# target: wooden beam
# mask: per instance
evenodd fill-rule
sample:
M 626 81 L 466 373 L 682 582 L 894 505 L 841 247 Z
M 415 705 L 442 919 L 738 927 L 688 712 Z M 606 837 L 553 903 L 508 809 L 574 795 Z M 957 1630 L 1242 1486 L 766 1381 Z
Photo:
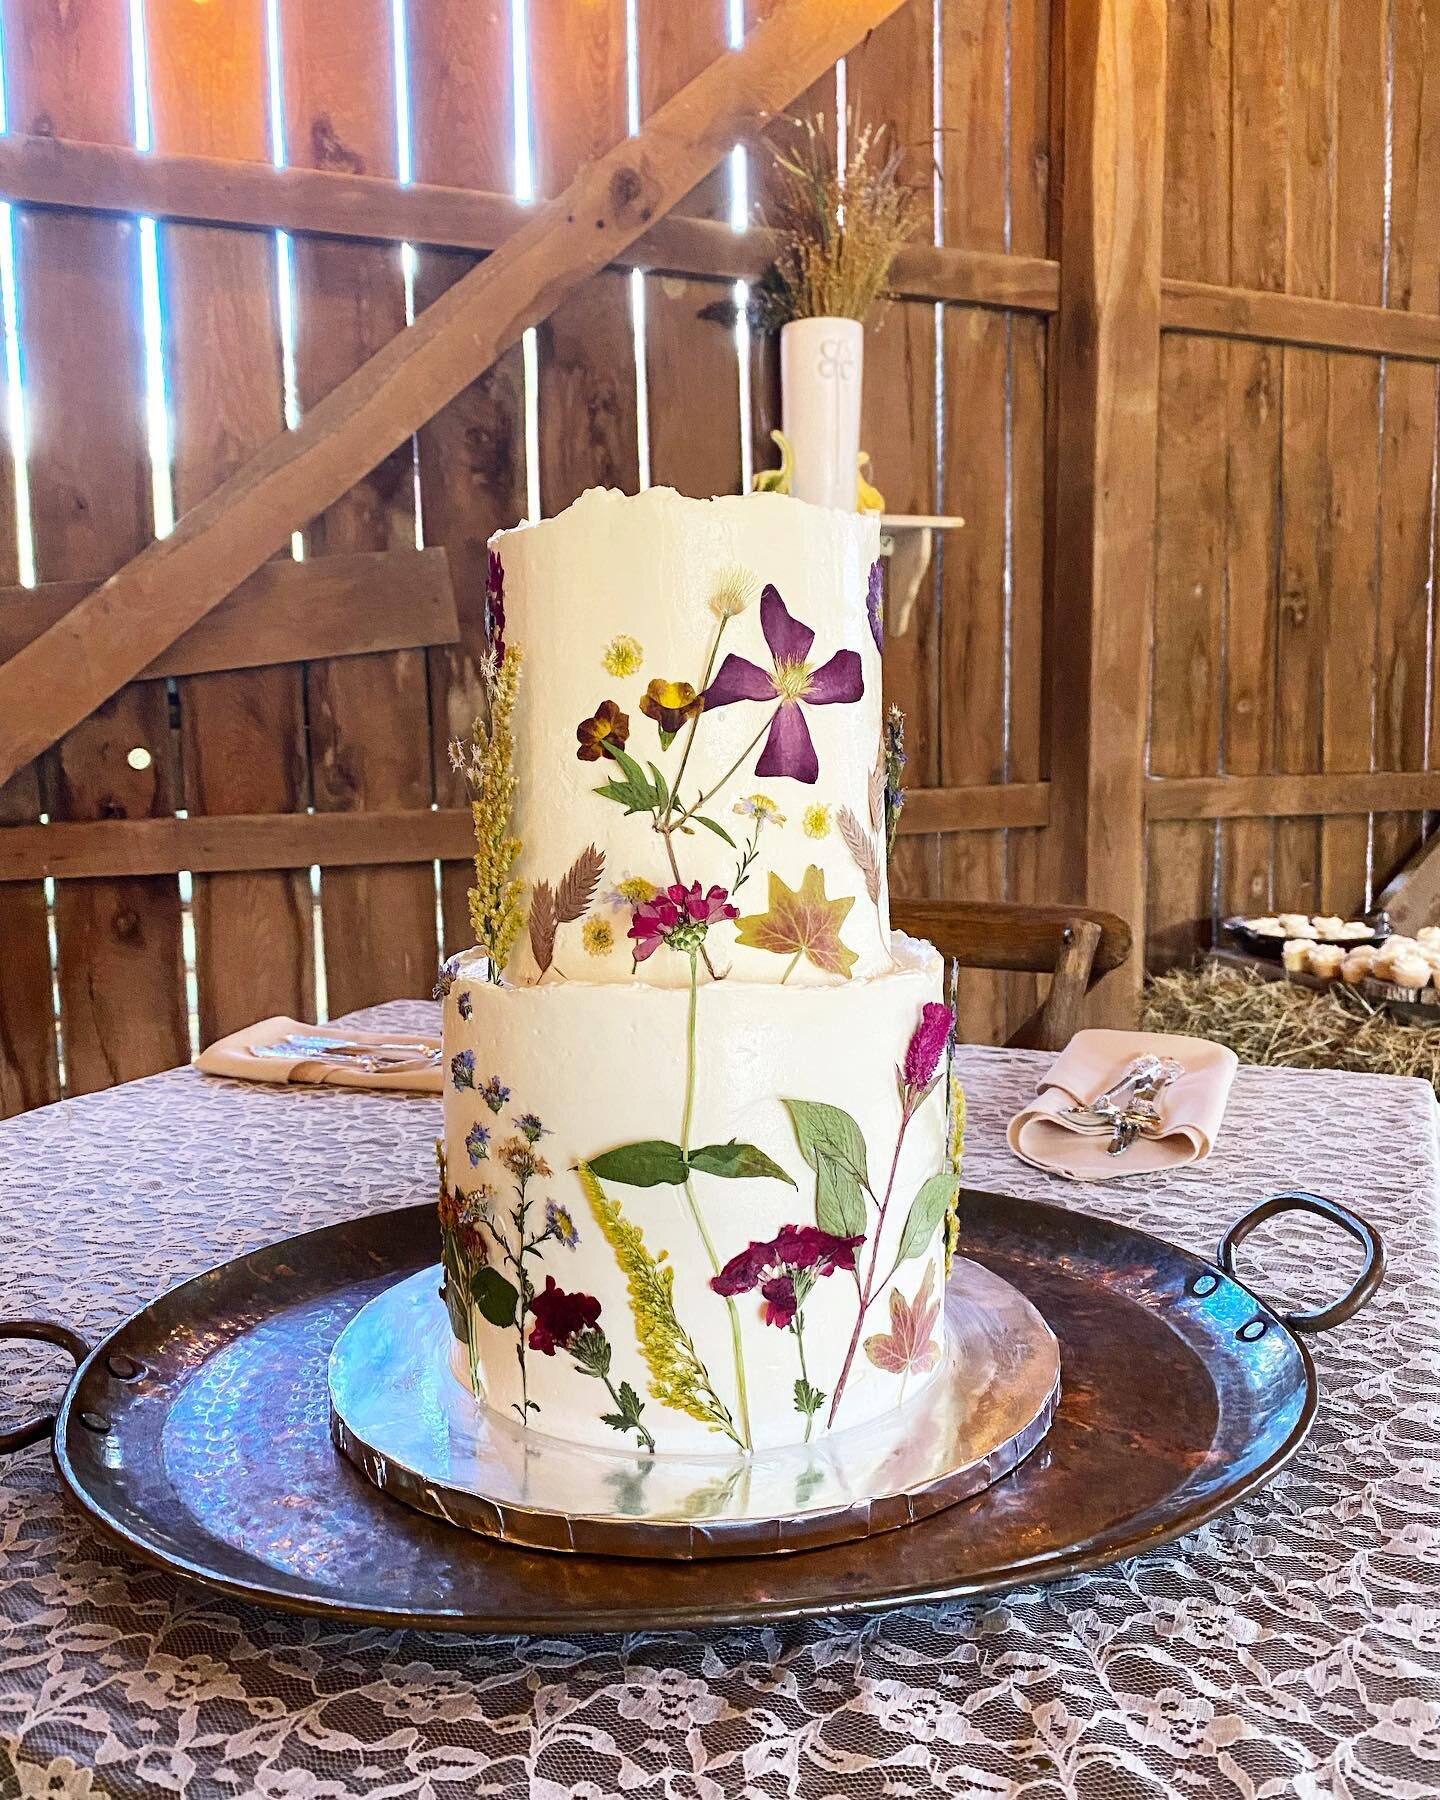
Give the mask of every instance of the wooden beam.
M 458 637 L 458 621 L 446 550 L 438 547 L 352 554 L 302 562 L 283 559 L 267 562 L 204 618 L 138 673 L 141 679 L 180 676 L 454 643 Z M 82 581 L 0 588 L 0 664 L 9 659 L 72 611 L 96 586 Z
M 1042 827 L 1050 823 L 1049 782 L 921 788 L 908 792 L 899 825 L 901 836 Z
M 0 829 L 0 883 L 54 877 L 58 880 L 172 874 L 185 870 L 202 873 L 468 860 L 473 853 L 473 823 L 467 807 L 351 813 L 307 813 L 201 816 L 18 826 Z M 990 789 L 918 790 L 909 795 L 907 818 L 912 807 L 919 821 L 912 829 L 927 831 L 991 830 L 1007 824 L 1043 824 L 1032 789 L 1000 786 Z
M 1061 218 L 1061 292 L 1054 351 L 1058 400 L 1053 491 L 1056 505 L 1048 659 L 1052 826 L 1046 838 L 1052 893 L 1113 911 L 1138 928 L 1145 906 L 1144 772 L 1155 513 L 1166 55 L 1166 0 L 1068 0 L 1064 20 L 1066 160 Z M 1137 958 L 1096 993 L 1094 1023 L 1135 1024 L 1141 976 Z
M 1154 820 L 1239 818 L 1306 818 L 1440 809 L 1440 771 L 1377 772 L 1290 774 L 1147 780 L 1145 797 L 1147 817 Z
M 1352 352 L 1433 363 L 1440 360 L 1440 315 L 1296 294 L 1222 286 L 1167 278 L 1162 287 L 1162 327 L 1170 331 Z
M 902 0 L 786 0 L 735 52 L 727 52 L 656 113 L 639 133 L 585 166 L 560 197 L 536 208 L 531 220 L 307 413 L 296 430 L 281 433 L 179 521 L 170 536 L 156 541 L 0 669 L 0 783 L 32 759 L 147 666 L 287 541 L 447 403 L 586 277 L 607 265 L 727 155 L 738 134 L 764 126 L 868 31 L 897 9 Z
M 344 173 L 177 154 L 144 154 L 122 147 L 18 135 L 0 137 L 0 195 L 27 205 L 224 226 L 493 252 L 533 219 L 534 208 L 504 194 Z M 1045 314 L 1058 306 L 1059 264 L 1044 258 L 918 245 L 900 255 L 893 274 L 893 290 L 901 297 L 982 305 Z M 661 219 L 615 256 L 616 265 L 687 277 L 754 281 L 772 262 L 778 242 L 772 232 L 757 228 L 738 234 L 726 224 L 677 215 Z

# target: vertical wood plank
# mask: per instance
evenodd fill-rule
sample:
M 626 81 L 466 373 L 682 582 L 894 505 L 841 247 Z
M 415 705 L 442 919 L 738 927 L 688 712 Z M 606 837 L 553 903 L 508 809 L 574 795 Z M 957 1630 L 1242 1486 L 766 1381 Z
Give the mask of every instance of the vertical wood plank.
M 161 263 L 168 322 L 167 363 L 174 427 L 174 482 L 177 513 L 194 506 L 284 425 L 274 243 L 266 234 L 175 224 L 162 230 Z M 146 18 L 154 144 L 158 150 L 265 161 L 269 158 L 264 0 L 197 6 L 190 0 L 147 0 Z M 314 1009 L 313 928 L 309 879 L 304 871 L 256 871 L 196 876 L 193 903 L 202 1042 L 271 1014 L 311 1017 Z M 302 676 L 293 666 L 189 677 L 180 684 L 185 800 L 194 813 L 279 812 L 302 809 L 308 800 Z
M 523 353 L 517 343 L 419 432 L 417 442 L 422 519 L 427 543 L 444 545 L 449 557 L 460 625 L 460 643 L 428 652 L 433 784 L 440 805 L 465 804 L 464 783 L 450 767 L 446 747 L 451 739 L 465 734 L 482 703 L 476 663 L 482 649 L 488 537 L 523 516 L 526 496 Z M 508 0 L 429 0 L 408 12 L 413 164 L 416 181 L 495 191 L 511 191 L 514 179 L 511 18 Z M 474 871 L 468 862 L 441 865 L 442 955 L 456 952 L 472 942 L 467 895 Z M 431 304 L 479 260 L 462 253 L 423 249 L 418 254 L 414 291 L 418 310 Z
M 1328 446 L 1329 364 L 1323 353 L 1286 347 L 1283 353 L 1281 578 L 1276 638 L 1275 765 L 1279 772 L 1312 772 L 1320 768 L 1324 633 L 1333 554 Z M 1290 0 L 1287 49 L 1287 291 L 1314 296 L 1329 294 L 1333 280 L 1333 179 L 1337 51 L 1332 0 Z M 1310 912 L 1319 906 L 1319 831 L 1317 821 L 1283 819 L 1275 827 L 1274 902 L 1280 910 Z
M 1322 765 L 1327 771 L 1371 768 L 1379 558 L 1382 363 L 1371 357 L 1336 355 L 1329 360 L 1329 446 L 1333 554 L 1325 631 Z M 1386 237 L 1386 136 L 1388 35 L 1388 0 L 1349 0 L 1338 9 L 1334 298 L 1378 306 L 1383 302 Z M 1369 820 L 1364 817 L 1327 818 L 1321 822 L 1320 907 L 1346 915 L 1368 905 Z
M 392 16 L 389 0 L 291 0 L 282 11 L 284 108 L 289 161 L 297 166 L 395 178 L 397 172 Z M 328 811 L 412 809 L 430 804 L 432 763 L 425 656 L 417 650 L 311 663 L 305 675 L 314 805 Z M 429 994 L 437 959 L 435 877 L 431 864 L 322 869 L 321 898 L 329 1010 L 337 1015 L 388 999 Z M 293 242 L 296 389 L 302 410 L 311 407 L 405 327 L 404 286 L 398 249 L 299 236 Z M 413 447 L 408 441 L 306 529 L 306 556 L 400 547 L 415 542 Z
M 1382 531 L 1376 679 L 1376 765 L 1383 769 L 1424 768 L 1429 755 L 1426 658 L 1434 623 L 1435 489 L 1437 371 L 1434 366 L 1393 362 L 1387 365 L 1381 485 Z M 1434 310 L 1440 303 L 1440 212 L 1434 198 L 1440 178 L 1440 13 L 1420 0 L 1391 0 L 1394 78 L 1391 135 L 1393 157 L 1387 303 L 1403 309 Z M 1384 814 L 1374 819 L 1373 872 L 1377 890 L 1404 865 L 1421 840 L 1422 814 Z
M 145 426 L 138 228 L 133 221 L 23 210 L 17 214 L 17 267 L 26 372 L 31 513 L 37 579 L 102 579 L 140 550 L 151 535 L 150 473 Z M 179 887 L 173 877 L 58 883 L 54 906 L 67 1093 L 89 1092 L 185 1062 L 189 1055 Z M 66 20 L 52 10 L 12 6 L 6 12 L 10 117 L 21 127 L 88 141 L 121 144 L 132 139 L 129 24 L 121 9 L 88 8 Z M 41 777 L 47 812 L 58 820 L 120 819 L 173 813 L 178 800 L 178 766 L 164 682 L 147 682 L 123 689 L 43 759 Z M 48 945 L 29 931 L 48 974 Z
M 1256 775 L 1273 768 L 1281 483 L 1280 437 L 1283 353 L 1278 346 L 1234 342 L 1228 348 L 1228 431 L 1223 758 L 1226 773 Z M 1288 120 L 1286 57 L 1289 0 L 1232 0 L 1231 163 L 1231 278 L 1240 285 L 1282 292 L 1286 281 Z M 1268 912 L 1273 902 L 1274 827 L 1270 820 L 1223 821 L 1220 830 L 1220 910 L 1222 914 Z
M 1166 10 L 1162 0 L 1068 0 L 1065 19 L 1066 166 L 1061 221 L 1061 291 L 1055 331 L 1059 415 L 1056 426 L 1055 629 L 1049 651 L 1052 704 L 1050 857 L 1057 884 L 1138 923 L 1143 917 L 1145 890 L 1143 805 L 1155 504 L 1161 218 L 1163 205 Z M 1138 958 L 1095 990 L 1091 1018 L 1133 1024 L 1140 996 Z
M 627 274 L 607 271 L 595 276 L 562 302 L 538 328 L 538 393 L 541 508 L 547 517 L 560 512 L 589 486 L 601 485 L 633 492 L 638 484 L 638 422 L 634 341 Z M 568 0 L 530 0 L 531 97 L 537 190 L 550 196 L 562 190 L 584 161 L 609 149 L 627 133 L 625 0 L 589 0 L 581 7 Z
M 741 476 L 739 367 L 729 302 L 731 284 L 649 275 L 643 282 L 651 481 L 697 497 L 738 492 Z M 667 0 L 641 0 L 637 9 L 640 118 L 645 119 L 713 60 L 729 53 L 726 0 L 699 0 L 678 9 Z M 715 218 L 728 217 L 728 171 L 723 165 L 675 210 Z M 704 421 L 696 420 L 695 394 L 704 394 Z
M 1009 421 L 1011 322 L 1003 313 L 953 306 L 944 309 L 944 493 L 940 510 L 964 516 L 967 526 L 943 539 L 936 730 L 942 744 L 937 777 L 945 785 L 1004 782 L 1010 772 L 1009 685 L 1010 562 Z M 1010 7 L 999 0 L 941 13 L 942 233 L 945 243 L 1002 253 L 1006 250 L 1010 210 L 1006 129 Z M 940 894 L 960 900 L 1003 899 L 1008 891 L 1005 833 L 968 831 L 939 839 Z M 959 972 L 955 1000 L 962 1034 L 974 1042 L 1002 1042 L 1007 1022 L 1005 977 L 978 971 Z
M 1159 440 L 1149 772 L 1170 777 L 1212 774 L 1219 769 L 1226 479 L 1227 348 L 1217 340 L 1172 335 L 1163 341 L 1160 361 Z M 1164 249 L 1167 274 L 1223 285 L 1230 274 L 1230 9 L 1227 0 L 1172 10 L 1168 40 Z M 1188 963 L 1210 934 L 1215 828 L 1204 821 L 1153 823 L 1147 833 L 1147 966 L 1152 970 Z
M 52 994 L 47 908 L 43 882 L 0 882 L 0 1120 L 60 1098 L 54 1001 Z M 0 580 L 13 586 L 19 577 L 13 446 L 8 433 L 0 433 Z M 42 810 L 38 764 L 31 764 L 0 786 L 0 826 L 34 824 Z M 9 418 L 10 393 L 7 367 L 0 358 L 0 400 Z M 13 85 L 6 97 L 12 118 L 16 114 Z

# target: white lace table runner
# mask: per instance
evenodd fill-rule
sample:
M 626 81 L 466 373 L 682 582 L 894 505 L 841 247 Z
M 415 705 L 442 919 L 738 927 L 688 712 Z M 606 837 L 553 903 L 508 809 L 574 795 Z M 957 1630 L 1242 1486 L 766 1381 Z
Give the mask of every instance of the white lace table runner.
M 1223 1227 L 1269 1190 L 1304 1184 L 1355 1206 L 1382 1228 L 1392 1257 L 1386 1287 L 1357 1320 L 1313 1342 L 1325 1398 L 1306 1450 L 1260 1497 L 1175 1545 L 1099 1573 L 977 1604 L 918 1607 L 859 1621 L 531 1640 L 353 1629 L 242 1607 L 124 1561 L 66 1513 L 43 1446 L 0 1463 L 0 1795 L 553 1797 L 1026 1796 L 1026 1800 L 1354 1796 L 1428 1800 L 1440 1793 L 1440 1171 L 1430 1090 L 1411 1080 L 1242 1069 L 1212 1162 L 1166 1177 L 1082 1190 L 1020 1165 L 1004 1150 L 1003 1129 L 1047 1059 L 1019 1052 L 967 1051 L 970 1184 L 1108 1211 L 1210 1254 Z M 433 1099 L 261 1088 L 179 1072 L 34 1113 L 0 1127 L 0 1236 L 7 1287 L 0 1311 L 51 1314 L 94 1338 L 179 1279 L 270 1239 L 428 1195 L 439 1106 Z M 1245 1246 L 1246 1272 L 1267 1297 L 1317 1300 L 1342 1291 L 1354 1249 L 1341 1235 L 1294 1219 Z M 55 1363 L 6 1351 L 7 1417 L 55 1392 Z M 433 1007 L 397 1002 L 355 1022 L 433 1027 Z

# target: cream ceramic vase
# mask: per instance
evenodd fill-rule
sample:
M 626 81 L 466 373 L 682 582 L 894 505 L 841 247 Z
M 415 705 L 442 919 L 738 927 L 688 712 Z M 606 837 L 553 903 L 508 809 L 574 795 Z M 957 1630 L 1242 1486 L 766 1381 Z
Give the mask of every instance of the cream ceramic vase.
M 795 320 L 781 331 L 781 376 L 783 429 L 795 455 L 791 494 L 814 504 L 856 511 L 864 343 L 862 322 L 837 316 Z

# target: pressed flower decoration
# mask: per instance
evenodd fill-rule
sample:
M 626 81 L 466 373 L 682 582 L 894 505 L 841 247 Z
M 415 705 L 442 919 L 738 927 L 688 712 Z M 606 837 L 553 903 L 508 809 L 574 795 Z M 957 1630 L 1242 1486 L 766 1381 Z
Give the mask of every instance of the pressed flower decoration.
M 803 1334 L 803 1308 L 814 1283 L 837 1270 L 855 1271 L 855 1253 L 864 1240 L 863 1235 L 840 1236 L 812 1227 L 785 1225 L 773 1240 L 752 1243 L 729 1261 L 710 1284 L 721 1295 L 734 1296 L 760 1289 L 765 1324 L 790 1331 L 795 1335 L 800 1372 L 794 1388 L 795 1408 L 806 1418 L 805 1439 L 808 1443 L 815 1416 L 828 1396 L 811 1383 L 806 1364 Z
M 828 805 L 816 803 L 806 808 L 802 817 L 802 828 L 806 836 L 815 840 L 820 840 L 828 836 L 831 828 L 831 811 Z
M 770 797 L 759 792 L 745 797 L 735 803 L 732 810 L 736 815 L 753 821 L 749 843 L 742 847 L 731 889 L 733 894 L 745 883 L 758 857 L 759 839 L 766 824 L 781 828 L 786 822 L 786 817 Z
M 704 709 L 705 699 L 691 684 L 658 678 L 651 681 L 639 704 L 641 712 L 658 725 L 662 748 L 668 749 L 675 736 Z
M 612 952 L 615 942 L 614 928 L 608 919 L 596 917 L 587 919 L 582 929 L 582 944 L 587 954 L 593 957 L 604 957 Z
M 698 951 L 711 924 L 738 918 L 738 908 L 729 902 L 727 890 L 717 885 L 702 894 L 699 882 L 686 886 L 676 882 L 652 900 L 643 902 L 635 908 L 629 936 L 634 942 L 634 956 L 637 963 L 648 959 L 662 944 L 693 955 Z
M 877 1367 L 902 1378 L 902 1395 L 905 1378 L 912 1373 L 929 1373 L 939 1361 L 940 1347 L 934 1334 L 940 1311 L 940 1298 L 932 1294 L 935 1272 L 934 1262 L 925 1265 L 923 1279 L 913 1298 L 907 1301 L 897 1285 L 892 1287 L 889 1298 L 890 1331 L 866 1338 L 865 1345 L 866 1357 Z
M 451 1057 L 450 1068 L 452 1083 L 456 1090 L 469 1089 L 475 1087 L 474 1077 L 475 1061 L 473 1051 L 466 1049 Z
M 742 916 L 737 923 L 737 944 L 790 956 L 790 963 L 780 978 L 783 985 L 802 956 L 823 972 L 849 979 L 857 954 L 842 943 L 840 929 L 854 904 L 852 895 L 831 899 L 826 895 L 823 873 L 816 865 L 808 866 L 798 889 L 791 889 L 773 870 L 769 876 L 768 908 L 764 913 Z
M 550 1357 L 562 1349 L 568 1352 L 577 1371 L 602 1381 L 616 1409 L 601 1416 L 603 1422 L 622 1432 L 635 1431 L 644 1450 L 655 1451 L 655 1441 L 640 1419 L 643 1403 L 629 1382 L 621 1381 L 618 1391 L 611 1379 L 612 1347 L 600 1325 L 601 1305 L 594 1297 L 580 1293 L 567 1293 L 547 1274 L 545 1288 L 534 1296 L 531 1309 L 534 1321 L 528 1339 L 531 1348 Z
M 623 749 L 629 738 L 629 718 L 614 701 L 608 699 L 601 702 L 593 716 L 581 722 L 576 729 L 578 761 L 600 761 L 607 745 Z
M 877 651 L 883 652 L 884 646 L 883 615 L 883 564 L 877 557 L 871 568 L 867 586 L 867 618 Z
M 792 617 L 774 584 L 765 586 L 760 603 L 761 627 L 774 664 L 768 671 L 736 653 L 728 655 L 703 695 L 704 707 L 711 712 L 741 701 L 778 702 L 775 711 L 755 741 L 764 735 L 765 744 L 755 768 L 759 777 L 787 777 L 811 785 L 818 779 L 819 761 L 801 707 L 853 703 L 864 694 L 859 654 L 852 650 L 838 650 L 818 669 L 808 661 L 816 633 Z
M 615 679 L 625 679 L 637 673 L 643 662 L 643 648 L 634 637 L 622 634 L 613 638 L 606 647 L 601 658 L 602 668 Z

